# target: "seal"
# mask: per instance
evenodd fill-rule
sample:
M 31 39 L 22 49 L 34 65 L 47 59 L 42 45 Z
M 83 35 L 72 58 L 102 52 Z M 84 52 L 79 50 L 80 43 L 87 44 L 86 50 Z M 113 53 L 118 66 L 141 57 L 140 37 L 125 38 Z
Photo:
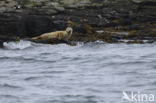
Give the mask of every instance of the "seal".
M 73 29 L 71 27 L 67 27 L 65 31 L 59 31 L 47 33 L 45 33 L 39 36 L 32 38 L 32 39 L 36 41 L 37 40 L 52 40 L 56 39 L 61 40 L 68 42 L 68 41 L 71 37 L 73 32 Z

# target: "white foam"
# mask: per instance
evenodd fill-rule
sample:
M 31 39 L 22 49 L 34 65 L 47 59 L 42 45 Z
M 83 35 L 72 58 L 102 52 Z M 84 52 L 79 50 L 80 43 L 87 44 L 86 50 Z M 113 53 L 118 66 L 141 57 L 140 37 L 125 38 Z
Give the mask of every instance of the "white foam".
M 5 48 L 10 49 L 24 49 L 32 46 L 32 43 L 29 41 L 19 40 L 21 41 L 11 42 L 4 42 L 3 44 Z

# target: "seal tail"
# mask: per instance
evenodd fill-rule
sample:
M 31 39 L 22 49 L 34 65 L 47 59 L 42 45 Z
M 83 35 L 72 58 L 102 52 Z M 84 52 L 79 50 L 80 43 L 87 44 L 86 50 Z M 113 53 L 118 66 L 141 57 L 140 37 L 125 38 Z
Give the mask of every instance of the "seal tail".
M 32 40 L 36 40 L 40 39 L 40 36 L 35 37 L 31 38 Z
M 22 40 L 31 41 L 35 41 L 31 38 L 25 38 Z
M 37 39 L 38 41 L 40 37 L 35 37 L 33 38 L 25 38 L 24 40 L 35 42 Z

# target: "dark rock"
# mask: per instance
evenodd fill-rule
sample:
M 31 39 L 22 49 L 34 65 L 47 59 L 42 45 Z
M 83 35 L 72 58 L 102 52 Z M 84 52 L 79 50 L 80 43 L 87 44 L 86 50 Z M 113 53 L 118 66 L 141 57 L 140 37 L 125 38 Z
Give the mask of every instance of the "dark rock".
M 65 42 L 67 41 L 57 39 L 49 40 L 34 40 L 30 38 L 26 38 L 28 39 L 23 39 L 25 40 L 37 43 L 51 44 L 58 44 L 63 43 L 70 44 L 70 42 Z
M 147 37 L 155 38 L 156 29 L 155 25 L 156 17 L 156 2 L 153 0 L 101 0 L 97 1 L 95 0 L 91 0 L 84 2 L 83 0 L 75 1 L 76 3 L 69 1 L 63 1 L 65 0 L 60 1 L 46 0 L 47 1 L 42 0 L 38 1 L 20 0 L 14 0 L 16 1 L 9 0 L 8 3 L 4 3 L 5 0 L 1 2 L 0 6 L 0 34 L 4 36 L 8 35 L 12 36 L 18 36 L 22 38 L 28 37 L 32 37 L 40 35 L 47 32 L 51 32 L 61 30 L 65 30 L 66 26 L 71 26 L 74 31 L 73 35 L 72 40 L 84 40 L 90 41 L 100 39 L 106 40 L 107 39 L 114 42 L 121 39 L 133 39 L 137 40 L 138 39 L 142 40 L 144 39 L 148 39 Z M 105 35 L 101 35 L 96 38 L 96 30 L 102 30 L 107 31 Z M 125 31 L 130 34 L 124 36 L 120 34 L 114 33 L 120 31 Z M 0 38 L 1 42 L 7 41 L 11 39 Z M 63 41 L 54 40 L 53 43 L 63 43 Z M 67 21 L 73 21 L 70 23 Z M 111 33 L 113 32 L 113 36 Z M 47 41 L 44 43 L 48 43 Z M 53 41 L 49 41 L 50 43 Z M 153 24 L 149 23 L 152 22 Z
M 18 36 L 22 37 L 26 36 L 28 37 L 32 37 L 40 35 L 47 32 L 50 32 L 58 30 L 64 30 L 66 28 L 66 24 L 65 21 L 61 20 L 55 20 L 49 17 L 50 16 L 45 16 L 29 15 L 25 15 L 23 16 L 22 16 L 20 20 L 19 20 L 17 25 L 18 27 Z
M 74 32 L 81 33 L 82 34 L 86 34 L 87 32 L 87 30 L 81 25 L 77 25 L 79 26 L 72 26 Z
M 20 40 L 19 37 L 6 36 L 0 36 L 0 47 L 3 47 L 3 43 L 6 42 L 15 41 L 19 41 Z
M 17 26 L 18 31 L 17 32 L 18 36 L 22 37 L 26 36 L 31 37 L 36 36 L 42 34 L 46 32 L 48 32 L 52 31 L 52 30 L 54 27 L 53 22 L 47 17 L 41 16 L 37 16 L 33 15 L 35 16 L 23 15 L 25 16 L 22 16 L 20 20 L 19 20 L 17 25 L 18 27 Z
M 65 30 L 66 28 L 67 23 L 66 22 L 65 20 L 54 20 L 53 23 L 54 27 L 55 25 L 55 30 Z M 53 27 L 53 29 L 54 29 L 54 28 Z
M 0 48 L 4 47 L 3 46 L 3 42 L 4 41 L 0 40 Z
M 1 13 L 0 16 L 0 25 L 1 23 L 0 28 L 0 32 L 1 36 L 3 34 L 8 34 L 6 35 L 10 34 L 14 34 L 15 37 L 16 32 L 17 34 L 16 30 L 17 32 L 16 24 L 17 22 L 16 21 L 18 18 L 19 17 L 15 14 L 7 14 Z

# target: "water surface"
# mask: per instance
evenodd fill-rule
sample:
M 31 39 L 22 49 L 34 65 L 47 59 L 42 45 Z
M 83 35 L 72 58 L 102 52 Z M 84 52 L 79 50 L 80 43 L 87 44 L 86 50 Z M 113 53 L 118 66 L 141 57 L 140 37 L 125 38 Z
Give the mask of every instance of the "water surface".
M 78 43 L 77 46 L 70 46 L 65 44 L 53 45 L 41 44 L 37 44 L 27 41 L 21 41 L 19 42 L 15 42 L 5 43 L 5 49 L 0 49 L 0 103 L 126 103 L 121 100 L 122 96 L 122 91 L 139 91 L 143 93 L 153 93 L 156 97 L 156 44 L 129 44 L 131 45 L 123 44 L 110 44 L 99 42 L 88 43 L 84 44 L 82 43 Z

